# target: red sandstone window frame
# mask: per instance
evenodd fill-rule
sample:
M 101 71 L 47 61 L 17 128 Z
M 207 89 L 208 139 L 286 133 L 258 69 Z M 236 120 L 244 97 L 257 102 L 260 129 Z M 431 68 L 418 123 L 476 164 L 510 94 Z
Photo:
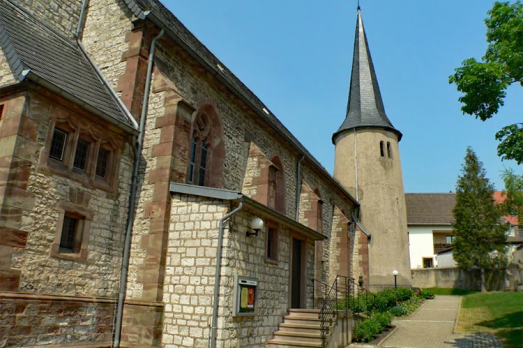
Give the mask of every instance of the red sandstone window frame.
M 117 135 L 91 123 L 84 118 L 69 114 L 69 115 L 58 117 L 52 117 L 45 147 L 43 152 L 40 158 L 39 169 L 63 176 L 93 187 L 112 193 L 116 193 L 117 189 L 117 174 L 119 171 L 120 159 L 123 146 L 123 140 Z M 57 159 L 49 156 L 55 128 L 68 134 L 65 144 L 62 159 Z M 74 166 L 77 147 L 79 139 L 89 143 L 87 154 L 85 170 L 80 169 Z M 106 170 L 105 177 L 96 176 L 96 170 L 100 148 L 109 152 Z
M 91 224 L 93 219 L 93 214 L 90 210 L 75 204 L 61 202 L 58 208 L 59 214 L 55 231 L 53 243 L 51 245 L 50 256 L 54 258 L 80 262 L 86 262 L 89 253 L 88 246 L 89 236 L 91 228 Z M 78 252 L 65 252 L 61 247 L 62 234 L 64 233 L 64 220 L 67 217 L 77 220 L 77 224 L 75 234 L 77 234 Z
M 265 262 L 274 265 L 278 265 L 279 261 L 279 225 L 271 221 L 267 221 L 267 225 L 265 237 Z M 270 231 L 272 231 L 272 242 L 270 239 Z
M 3 119 L 3 115 L 4 109 L 5 109 L 4 104 L 0 104 L 0 127 L 2 124 Z

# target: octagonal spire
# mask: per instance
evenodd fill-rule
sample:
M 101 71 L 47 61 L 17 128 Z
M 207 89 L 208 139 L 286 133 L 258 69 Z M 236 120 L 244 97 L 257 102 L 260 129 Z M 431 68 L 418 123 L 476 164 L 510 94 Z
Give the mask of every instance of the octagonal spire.
M 340 127 L 333 135 L 332 139 L 334 144 L 337 136 L 346 131 L 361 128 L 383 128 L 392 131 L 398 135 L 398 141 L 402 136 L 401 132 L 394 128 L 386 114 L 371 56 L 362 20 L 360 7 L 358 7 L 352 69 L 349 96 L 345 120 Z

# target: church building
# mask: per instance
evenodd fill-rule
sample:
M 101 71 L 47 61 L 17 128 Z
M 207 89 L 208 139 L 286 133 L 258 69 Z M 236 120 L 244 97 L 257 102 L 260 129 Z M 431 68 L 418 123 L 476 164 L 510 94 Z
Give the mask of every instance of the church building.
M 297 337 L 277 331 L 301 316 L 318 317 L 326 290 L 339 281 L 354 289 L 378 290 L 391 285 L 391 271 L 397 269 L 401 286 L 410 286 L 409 256 L 404 195 L 398 144 L 402 135 L 386 117 L 359 10 L 347 115 L 334 137 L 336 163 L 332 177 L 258 97 L 215 56 L 158 0 L 0 0 L 0 347 L 277 347 Z M 320 340 L 316 332 L 310 340 Z

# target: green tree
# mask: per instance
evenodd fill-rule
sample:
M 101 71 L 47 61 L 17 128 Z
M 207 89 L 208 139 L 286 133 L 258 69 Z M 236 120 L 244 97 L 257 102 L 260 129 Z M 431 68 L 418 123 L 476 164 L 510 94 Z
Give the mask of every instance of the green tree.
M 509 215 L 517 216 L 519 221 L 523 221 L 523 175 L 517 175 L 513 169 L 510 168 L 503 171 L 501 177 L 505 184 L 505 188 L 502 193 L 506 197 L 503 203 L 503 208 L 504 214 Z
M 453 211 L 454 219 L 453 227 L 456 236 L 453 246 L 453 256 L 459 268 L 466 269 L 477 267 L 481 269 L 481 292 L 486 291 L 485 270 L 506 267 L 505 245 L 507 224 L 502 223 L 502 210 L 496 205 L 493 197 L 494 187 L 487 177 L 483 165 L 469 146 L 466 152 L 465 160 L 456 187 L 456 203 Z
M 449 77 L 449 83 L 454 83 L 463 94 L 458 100 L 464 105 L 460 108 L 464 114 L 472 115 L 484 121 L 490 118 L 498 112 L 500 106 L 504 106 L 504 100 L 508 86 L 517 83 L 523 86 L 523 5 L 519 0 L 512 4 L 508 2 L 495 2 L 492 9 L 488 13 L 489 17 L 484 20 L 487 27 L 486 37 L 488 44 L 485 56 L 479 61 L 473 58 L 466 59 L 459 68 L 455 69 L 455 73 Z M 503 159 L 513 159 L 519 164 L 523 163 L 523 123 L 517 123 L 505 127 L 496 133 L 496 140 L 500 141 L 498 148 L 498 155 Z

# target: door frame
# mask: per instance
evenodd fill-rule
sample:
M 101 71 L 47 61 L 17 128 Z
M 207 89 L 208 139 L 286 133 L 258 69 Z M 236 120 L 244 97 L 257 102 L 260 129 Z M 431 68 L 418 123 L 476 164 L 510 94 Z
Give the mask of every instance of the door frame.
M 291 230 L 290 237 L 290 248 L 289 267 L 289 287 L 288 304 L 288 308 L 293 308 L 291 307 L 292 301 L 292 283 L 293 261 L 293 251 L 294 245 L 293 240 L 295 239 L 301 241 L 301 247 L 300 276 L 302 280 L 301 282 L 300 297 L 300 308 L 307 308 L 307 262 L 308 238 L 297 232 Z

